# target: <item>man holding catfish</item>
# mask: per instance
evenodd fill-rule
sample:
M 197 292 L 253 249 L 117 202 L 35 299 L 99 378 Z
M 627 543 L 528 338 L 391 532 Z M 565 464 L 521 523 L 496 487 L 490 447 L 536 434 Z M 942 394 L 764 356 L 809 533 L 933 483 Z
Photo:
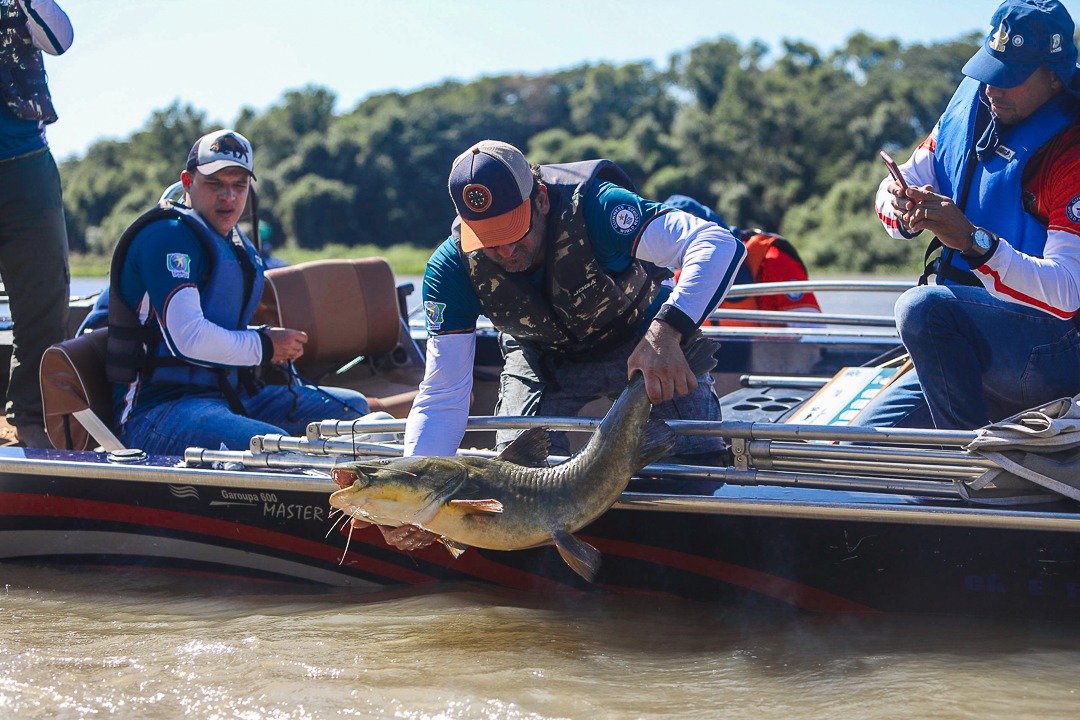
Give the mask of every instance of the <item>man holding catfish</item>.
M 572 416 L 593 399 L 617 397 L 635 371 L 641 371 L 655 418 L 720 420 L 720 407 L 707 372 L 695 378 L 683 351 L 704 339 L 697 328 L 728 291 L 746 251 L 727 229 L 637 195 L 630 179 L 614 162 L 599 160 L 531 167 L 517 147 L 488 139 L 472 146 L 454 160 L 448 187 L 457 212 L 450 237 L 433 253 L 424 276 L 423 297 L 428 333 L 426 374 L 407 422 L 405 455 L 454 455 L 465 432 L 470 401 L 477 318 L 487 316 L 499 331 L 504 364 L 496 415 Z M 721 437 L 683 437 L 674 448 L 681 461 L 714 464 L 726 451 Z M 384 533 L 388 541 L 406 550 L 428 545 L 434 536 L 419 528 L 404 526 Z M 568 455 L 569 445 L 564 433 L 551 433 L 552 453 Z M 500 450 L 511 443 L 517 431 L 498 433 Z M 682 269 L 679 284 L 671 284 L 671 269 Z

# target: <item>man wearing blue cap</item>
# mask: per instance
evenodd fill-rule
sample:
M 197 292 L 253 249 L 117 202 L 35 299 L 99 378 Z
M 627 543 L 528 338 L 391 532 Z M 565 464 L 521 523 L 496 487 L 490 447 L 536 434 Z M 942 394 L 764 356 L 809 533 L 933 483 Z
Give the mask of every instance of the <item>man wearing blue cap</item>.
M 1080 338 L 1076 323 L 1080 299 L 1080 86 L 1073 19 L 1058 0 L 1007 0 L 994 12 L 988 37 L 963 69 L 965 78 L 930 136 L 901 168 L 907 187 L 888 177 L 881 183 L 875 205 L 884 226 L 895 238 L 911 238 L 925 230 L 936 236 L 928 252 L 942 250 L 923 276 L 936 275 L 938 285 L 920 286 L 903 294 L 895 306 L 898 328 L 917 371 L 889 387 L 858 419 L 865 424 L 973 429 L 1052 400 L 1080 393 Z
M 253 434 L 301 434 L 309 422 L 332 418 L 355 419 L 368 411 L 366 399 L 358 392 L 335 388 L 318 389 L 297 383 L 262 387 L 251 370 L 263 364 L 286 364 L 300 357 L 308 336 L 302 331 L 284 328 L 248 328 L 263 289 L 263 257 L 236 225 L 245 207 L 254 173 L 253 150 L 246 137 L 226 128 L 205 135 L 193 144 L 180 178 L 186 193 L 184 203 L 165 202 L 138 218 L 122 236 L 114 252 L 110 277 L 109 329 L 106 364 L 109 379 L 114 383 L 114 407 L 122 443 L 155 454 L 178 455 L 188 446 L 245 450 Z
M 629 177 L 613 162 L 602 160 L 532 167 L 515 146 L 487 139 L 464 151 L 453 164 L 448 185 L 458 215 L 449 238 L 435 251 L 424 274 L 423 297 L 428 333 L 426 376 L 409 417 L 405 436 L 406 455 L 453 455 L 465 431 L 471 389 L 476 321 L 483 314 L 500 330 L 504 364 L 497 415 L 574 415 L 592 399 L 617 396 L 633 371 L 641 369 L 658 417 L 719 420 L 719 405 L 709 376 L 694 378 L 679 345 L 701 341 L 698 327 L 727 291 L 746 252 L 726 228 L 638 196 Z M 722 438 L 683 436 L 674 452 L 715 462 L 724 448 Z M 552 453 L 566 454 L 570 447 L 564 433 L 552 433 Z M 670 268 L 682 268 L 682 280 L 673 289 Z M 498 433 L 500 446 L 509 443 L 517 432 Z

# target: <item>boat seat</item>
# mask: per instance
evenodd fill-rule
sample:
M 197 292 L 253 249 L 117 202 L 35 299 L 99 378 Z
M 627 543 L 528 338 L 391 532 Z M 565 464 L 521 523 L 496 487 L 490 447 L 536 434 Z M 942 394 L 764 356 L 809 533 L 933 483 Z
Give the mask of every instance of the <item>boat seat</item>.
M 408 362 L 409 353 L 402 352 L 403 345 L 412 341 L 402 315 L 395 277 L 385 258 L 375 258 L 322 260 L 266 270 L 265 287 L 253 323 L 302 330 L 309 336 L 302 355 L 294 364 L 301 377 L 316 382 L 361 356 L 372 360 L 343 375 L 348 386 L 364 393 L 374 411 L 383 410 L 398 418 L 407 416 L 422 376 L 424 361 Z M 394 361 L 380 364 L 373 360 L 383 355 Z M 326 384 L 335 385 L 340 383 L 331 378 Z
M 112 387 L 106 378 L 105 360 L 107 329 L 103 328 L 53 345 L 43 353 L 39 373 L 46 432 L 55 448 L 69 450 L 91 450 L 99 446 L 109 451 L 121 450 L 123 446 L 113 433 Z

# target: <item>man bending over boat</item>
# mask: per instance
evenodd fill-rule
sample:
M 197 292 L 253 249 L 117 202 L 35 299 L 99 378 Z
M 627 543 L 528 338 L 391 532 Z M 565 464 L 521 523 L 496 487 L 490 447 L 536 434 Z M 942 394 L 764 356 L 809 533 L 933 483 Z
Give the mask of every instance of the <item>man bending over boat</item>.
M 299 434 L 309 422 L 332 418 L 353 419 L 368 412 L 367 400 L 358 392 L 334 388 L 319 389 L 298 384 L 262 386 L 253 370 L 261 364 L 288 364 L 300 357 L 308 337 L 302 331 L 274 327 L 248 328 L 263 289 L 263 258 L 236 224 L 245 207 L 254 173 L 252 147 L 245 137 L 231 130 L 218 130 L 195 142 L 180 177 L 186 192 L 184 203 L 165 202 L 137 219 L 119 241 L 111 266 L 107 369 L 114 386 L 114 402 L 122 443 L 156 454 L 182 454 L 187 446 L 246 450 L 252 435 L 270 433 Z
M 709 374 L 696 379 L 687 365 L 681 345 L 702 339 L 697 329 L 730 286 L 746 252 L 726 228 L 638 196 L 629 177 L 612 162 L 601 160 L 531 167 L 517 147 L 486 139 L 462 153 L 453 163 L 448 186 L 458 215 L 449 238 L 435 251 L 424 273 L 423 298 L 428 334 L 426 373 L 406 424 L 406 455 L 452 455 L 463 437 L 469 407 L 477 318 L 484 314 L 499 331 L 504 364 L 496 415 L 573 416 L 592 399 L 617 396 L 634 370 L 642 370 L 656 417 L 720 420 L 720 409 Z M 720 437 L 682 437 L 674 452 L 712 462 L 725 449 Z M 552 453 L 569 454 L 566 433 L 552 433 Z M 507 446 L 521 431 L 504 431 L 496 437 L 500 448 Z M 682 281 L 672 290 L 669 268 L 682 268 Z
M 923 275 L 936 274 L 938 285 L 913 287 L 895 304 L 898 328 L 916 370 L 886 389 L 860 416 L 861 424 L 973 429 L 1043 403 L 1080 393 L 1080 338 L 1076 324 L 1080 298 L 1080 82 L 1072 17 L 1057 0 L 1006 0 L 993 15 L 989 37 L 962 69 L 967 78 L 961 83 L 933 131 L 900 169 L 909 189 L 888 177 L 881 183 L 876 200 L 878 214 L 892 237 L 911 238 L 925 230 L 936 236 L 930 248 L 943 250 Z
M 482 314 L 499 330 L 504 365 L 496 416 L 574 416 L 592 399 L 616 397 L 636 370 L 642 371 L 655 418 L 721 420 L 711 375 L 693 376 L 682 347 L 702 340 L 698 327 L 728 291 L 746 251 L 726 228 L 637 195 L 629 177 L 613 162 L 601 160 L 532 167 L 518 149 L 504 142 L 483 140 L 462 153 L 453 163 L 448 186 L 457 214 L 449 236 L 428 261 L 422 288 L 428 336 L 425 376 L 408 417 L 405 436 L 405 455 L 454 455 L 465 433 L 472 386 L 476 322 Z M 713 465 L 725 462 L 723 438 L 682 436 L 674 449 L 681 461 Z M 382 531 L 387 541 L 404 550 L 428 545 L 435 536 L 411 525 Z M 566 433 L 551 433 L 551 453 L 570 454 Z M 499 431 L 496 443 L 504 449 L 521 431 Z M 681 281 L 673 288 L 671 268 L 681 270 Z

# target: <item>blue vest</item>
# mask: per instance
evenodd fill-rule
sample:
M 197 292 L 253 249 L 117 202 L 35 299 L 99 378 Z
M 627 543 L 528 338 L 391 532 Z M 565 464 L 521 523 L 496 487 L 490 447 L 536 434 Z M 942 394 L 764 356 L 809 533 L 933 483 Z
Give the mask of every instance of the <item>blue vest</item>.
M 132 242 L 142 229 L 155 222 L 182 223 L 196 235 L 206 252 L 211 269 L 208 275 L 197 280 L 204 317 L 210 322 L 230 330 L 245 329 L 254 314 L 262 293 L 264 283 L 262 258 L 249 240 L 236 229 L 243 251 L 243 261 L 233 249 L 232 244 L 211 230 L 188 207 L 172 204 L 167 207 L 155 208 L 138 219 L 125 233 L 118 245 L 113 258 L 109 313 L 110 340 L 107 357 L 111 380 L 115 382 L 131 382 L 135 372 L 143 372 L 143 382 L 174 385 L 193 385 L 219 389 L 222 376 L 234 389 L 238 388 L 237 368 L 230 366 L 210 366 L 193 363 L 174 356 L 169 349 L 156 320 L 142 326 L 133 310 L 124 301 L 118 287 L 127 253 Z
M 1019 125 L 1000 127 L 998 151 L 988 160 L 980 161 L 974 158 L 975 146 L 982 129 L 977 122 L 980 106 L 981 83 L 966 77 L 956 91 L 940 121 L 934 161 L 940 194 L 949 196 L 975 225 L 988 228 L 1018 251 L 1041 258 L 1047 235 L 1047 226 L 1024 209 L 1022 181 L 1026 164 L 1041 148 L 1077 119 L 1077 105 L 1071 97 L 1063 96 L 1049 100 Z M 970 266 L 959 252 L 945 247 L 941 261 L 963 272 L 971 272 Z M 963 187 L 969 162 L 974 163 L 968 188 Z M 947 285 L 958 283 L 939 271 L 939 281 Z

